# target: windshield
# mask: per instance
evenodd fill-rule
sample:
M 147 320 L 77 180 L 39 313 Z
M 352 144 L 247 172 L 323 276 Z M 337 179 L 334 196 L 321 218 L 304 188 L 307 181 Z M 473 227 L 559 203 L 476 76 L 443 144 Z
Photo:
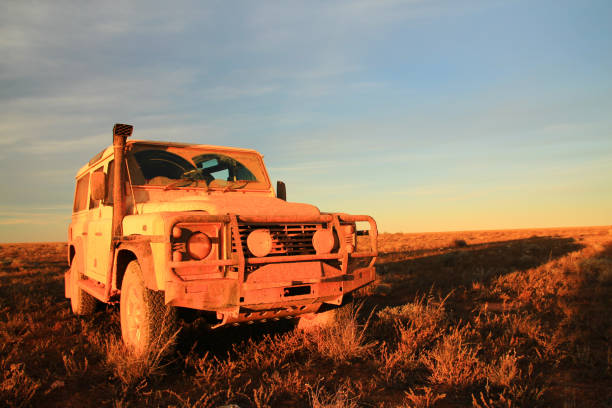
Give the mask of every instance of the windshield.
M 261 159 L 256 153 L 237 151 L 190 147 L 182 147 L 135 144 L 127 155 L 130 180 L 134 186 L 155 186 L 171 189 L 187 187 L 191 188 L 252 189 L 269 189 L 269 183 Z

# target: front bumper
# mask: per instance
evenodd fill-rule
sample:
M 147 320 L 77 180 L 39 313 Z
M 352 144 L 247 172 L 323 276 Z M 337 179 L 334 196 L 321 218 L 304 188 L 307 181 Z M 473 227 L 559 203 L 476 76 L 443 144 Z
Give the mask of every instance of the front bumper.
M 340 305 L 345 295 L 370 283 L 375 280 L 375 270 L 377 231 L 376 223 L 371 217 L 342 214 L 323 214 L 315 219 L 295 217 L 241 217 L 234 215 L 221 216 L 199 215 L 176 215 L 167 224 L 167 237 L 175 224 L 182 223 L 222 223 L 228 227 L 223 239 L 232 243 L 230 256 L 225 259 L 197 261 L 171 261 L 171 245 L 168 241 L 165 292 L 166 304 L 216 312 L 222 324 L 295 316 L 300 314 L 316 312 L 323 303 Z M 264 226 L 282 223 L 303 224 L 312 223 L 325 225 L 334 229 L 340 241 L 344 242 L 345 229 L 341 225 L 358 222 L 369 222 L 369 236 L 369 250 L 349 251 L 342 245 L 334 252 L 326 254 L 315 254 L 259 257 L 247 256 L 248 252 L 243 247 L 239 232 L 239 224 L 246 223 Z M 211 271 L 205 278 L 190 280 L 181 275 L 182 268 L 197 268 Z

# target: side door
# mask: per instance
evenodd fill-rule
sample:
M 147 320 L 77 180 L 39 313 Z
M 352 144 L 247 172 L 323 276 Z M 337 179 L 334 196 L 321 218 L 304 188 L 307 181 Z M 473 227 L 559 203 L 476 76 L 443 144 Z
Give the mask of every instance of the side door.
M 86 173 L 76 178 L 76 186 L 74 192 L 74 203 L 72 207 L 72 221 L 70 225 L 70 240 L 75 244 L 78 255 L 82 261 L 87 259 L 87 240 L 89 236 L 89 210 L 87 200 L 89 196 L 89 173 Z M 82 271 L 86 275 L 87 270 Z
M 90 220 L 89 218 L 88 250 L 87 269 L 91 272 L 91 277 L 105 284 L 107 274 L 109 269 L 111 233 L 112 225 L 112 203 L 110 204 L 106 200 L 92 200 L 90 193 L 89 200 L 89 206 Z M 108 162 L 93 169 L 92 173 L 103 173 L 108 174 Z

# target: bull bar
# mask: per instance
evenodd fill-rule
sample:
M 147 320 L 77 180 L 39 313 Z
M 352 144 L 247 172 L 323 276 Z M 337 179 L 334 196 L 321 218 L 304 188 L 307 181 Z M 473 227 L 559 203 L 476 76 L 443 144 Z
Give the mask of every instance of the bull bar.
M 365 215 L 352 215 L 341 213 L 328 213 L 313 217 L 287 216 L 241 216 L 233 214 L 222 215 L 194 214 L 168 214 L 164 237 L 166 260 L 166 302 L 196 308 L 217 310 L 222 316 L 223 323 L 255 320 L 250 312 L 240 313 L 241 305 L 255 306 L 249 299 L 265 299 L 266 310 L 275 309 L 275 316 L 294 316 L 298 314 L 312 312 L 314 302 L 339 304 L 343 295 L 369 283 L 375 279 L 374 263 L 378 254 L 376 242 L 378 234 L 376 222 L 372 217 Z M 280 256 L 246 257 L 239 233 L 239 222 L 251 224 L 318 224 L 329 223 L 335 231 L 340 242 L 344 242 L 345 232 L 340 223 L 369 222 L 370 251 L 350 252 L 342 244 L 335 253 Z M 178 223 L 221 223 L 229 226 L 228 238 L 235 244 L 235 250 L 231 252 L 231 259 L 172 261 L 171 231 Z M 245 283 L 245 270 L 247 265 L 278 265 L 301 262 L 305 263 L 319 262 L 337 259 L 342 267 L 335 274 L 315 279 L 300 280 L 298 284 L 312 286 L 312 292 L 277 303 L 269 301 L 282 296 L 283 286 L 295 284 L 290 281 L 270 283 L 266 285 L 254 285 Z M 176 268 L 206 266 L 226 267 L 204 279 L 186 280 L 177 273 Z M 218 285 L 223 288 L 214 292 L 220 298 L 224 297 L 228 300 L 215 306 L 209 302 L 198 303 L 188 298 L 197 298 L 199 293 L 207 297 L 210 284 Z M 348 273 L 349 258 L 367 258 L 372 257 L 366 267 L 358 268 Z M 350 234 L 364 235 L 364 230 L 356 230 Z M 257 290 L 259 295 L 252 295 Z

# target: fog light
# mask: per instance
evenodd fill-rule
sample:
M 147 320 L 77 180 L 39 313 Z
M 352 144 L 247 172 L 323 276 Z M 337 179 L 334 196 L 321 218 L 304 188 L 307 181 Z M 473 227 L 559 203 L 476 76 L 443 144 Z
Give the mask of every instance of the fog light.
M 347 225 L 341 225 L 344 232 L 344 241 L 345 239 L 344 245 L 346 252 L 351 253 L 355 251 L 356 243 L 355 226 L 351 224 Z
M 331 252 L 334 246 L 335 242 L 335 238 L 333 232 L 330 230 L 317 230 L 314 235 L 312 241 L 314 247 L 317 254 L 327 254 Z
M 272 238 L 269 231 L 266 229 L 259 229 L 253 231 L 248 235 L 247 240 L 247 244 L 248 248 L 253 255 L 257 257 L 264 257 L 269 254 L 272 248 Z
M 189 237 L 186 244 L 186 248 L 189 255 L 194 259 L 199 260 L 203 259 L 209 255 L 212 248 L 212 244 L 210 238 L 205 234 L 201 232 L 196 232 Z

